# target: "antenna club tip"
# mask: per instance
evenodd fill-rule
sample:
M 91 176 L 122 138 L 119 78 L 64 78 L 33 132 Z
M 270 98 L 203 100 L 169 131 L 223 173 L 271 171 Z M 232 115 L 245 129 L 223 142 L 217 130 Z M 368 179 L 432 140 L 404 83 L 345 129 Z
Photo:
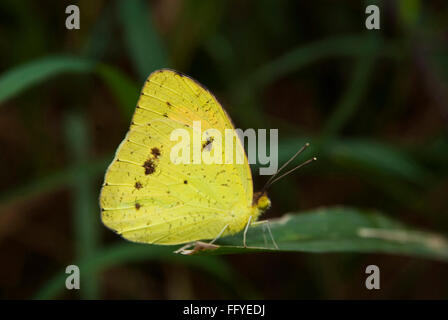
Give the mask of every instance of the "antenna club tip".
M 317 160 L 317 157 L 313 157 L 312 160 L 315 161 Z
M 305 142 L 305 147 L 309 147 L 310 145 L 310 143 L 308 141 L 306 144 Z

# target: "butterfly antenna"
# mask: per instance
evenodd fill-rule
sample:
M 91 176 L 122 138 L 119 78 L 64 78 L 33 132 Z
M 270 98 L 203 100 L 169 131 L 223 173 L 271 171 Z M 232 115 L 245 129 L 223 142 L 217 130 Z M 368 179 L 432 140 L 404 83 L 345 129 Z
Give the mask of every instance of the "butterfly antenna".
M 292 169 L 283 174 L 277 178 L 271 181 L 265 188 L 267 188 L 277 181 L 296 170 L 309 164 L 317 160 L 317 158 L 315 157 L 312 158 L 306 161 Z
M 293 156 L 284 164 L 281 167 L 266 183 L 262 190 L 264 191 L 265 190 L 269 187 L 275 182 L 294 171 L 318 159 L 315 157 L 306 161 L 303 163 L 292 169 L 278 177 L 277 177 L 280 172 L 292 161 L 305 150 L 311 145 L 307 143 L 299 149 L 294 156 Z

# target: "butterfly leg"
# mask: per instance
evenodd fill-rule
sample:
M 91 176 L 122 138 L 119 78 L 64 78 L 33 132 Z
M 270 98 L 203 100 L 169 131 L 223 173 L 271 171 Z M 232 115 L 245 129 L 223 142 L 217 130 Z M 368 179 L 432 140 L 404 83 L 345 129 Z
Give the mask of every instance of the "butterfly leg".
M 216 247 L 217 249 L 217 246 L 212 246 L 215 241 L 218 240 L 229 225 L 228 223 L 212 241 L 208 243 L 204 243 L 199 241 L 189 243 L 175 251 L 173 252 L 176 253 L 187 254 L 191 254 L 204 248 L 209 248 Z M 195 246 L 196 247 L 192 250 L 185 250 L 193 246 Z
M 195 243 L 196 242 L 190 242 L 192 243 L 187 243 L 187 244 L 173 252 L 176 253 L 181 253 L 187 249 L 188 248 L 192 247 Z
M 246 240 L 246 236 L 248 229 L 249 226 L 251 222 L 252 218 L 252 216 L 250 216 L 248 220 L 247 224 L 244 231 L 243 238 L 243 247 L 245 248 L 247 247 Z
M 207 243 L 202 242 L 198 241 L 188 243 L 182 247 L 173 252 L 175 253 L 186 254 L 188 255 L 200 250 L 202 248 L 211 248 L 214 242 L 220 238 L 223 233 L 227 228 L 230 225 L 228 224 L 224 226 L 224 227 L 220 232 L 211 242 Z M 191 250 L 186 250 L 194 246 L 195 248 Z
M 268 231 L 271 239 L 276 249 L 280 249 L 279 248 L 275 240 L 271 231 L 270 224 L 269 220 L 261 220 L 263 221 L 258 221 L 253 224 L 261 224 L 266 225 Z
M 266 225 L 270 236 L 273 243 L 276 249 L 278 250 L 279 248 L 275 240 L 271 231 L 270 224 L 269 220 L 263 220 L 266 221 Z
M 220 238 L 223 233 L 227 228 L 230 225 L 228 224 L 226 225 L 225 225 L 223 229 L 220 232 L 212 241 L 207 244 L 211 244 L 210 245 L 212 244 L 217 240 Z
M 265 233 L 266 229 L 266 224 L 263 223 L 262 225 L 263 237 L 264 243 L 264 247 L 267 247 L 267 238 Z

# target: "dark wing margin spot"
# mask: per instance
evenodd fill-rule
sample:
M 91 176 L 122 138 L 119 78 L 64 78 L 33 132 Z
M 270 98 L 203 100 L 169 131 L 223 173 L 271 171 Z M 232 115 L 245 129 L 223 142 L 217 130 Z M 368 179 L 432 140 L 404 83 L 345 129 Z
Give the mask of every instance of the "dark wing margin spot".
M 185 179 L 183 183 L 185 184 L 188 184 L 188 181 L 186 180 Z
M 135 184 L 135 188 L 137 189 L 141 189 L 143 187 L 141 183 L 142 182 L 137 181 Z
M 135 207 L 137 211 L 138 210 L 141 208 L 141 205 L 138 203 L 135 203 Z

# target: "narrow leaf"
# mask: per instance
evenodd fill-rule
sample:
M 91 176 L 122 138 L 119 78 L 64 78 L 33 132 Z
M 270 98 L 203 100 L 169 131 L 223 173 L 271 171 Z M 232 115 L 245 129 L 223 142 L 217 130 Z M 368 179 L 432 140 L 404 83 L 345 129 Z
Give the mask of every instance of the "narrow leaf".
M 67 72 L 90 72 L 95 64 L 91 61 L 80 58 L 65 56 L 53 56 L 35 60 L 31 62 L 14 68 L 0 75 L 0 103 L 18 94 L 22 91 L 47 79 L 52 76 Z
M 242 246 L 242 233 L 221 239 L 217 243 L 222 245 L 215 249 L 204 249 L 198 253 L 203 254 L 221 254 L 263 252 L 313 252 L 317 253 L 334 252 L 383 253 L 421 257 L 437 260 L 448 261 L 448 240 L 443 236 L 410 228 L 379 213 L 374 211 L 343 207 L 328 207 L 301 213 L 292 213 L 276 220 L 271 220 L 270 225 L 274 239 L 278 245 L 278 251 L 274 248 L 268 232 L 263 229 L 263 224 L 259 224 L 249 228 L 247 239 L 248 249 Z

